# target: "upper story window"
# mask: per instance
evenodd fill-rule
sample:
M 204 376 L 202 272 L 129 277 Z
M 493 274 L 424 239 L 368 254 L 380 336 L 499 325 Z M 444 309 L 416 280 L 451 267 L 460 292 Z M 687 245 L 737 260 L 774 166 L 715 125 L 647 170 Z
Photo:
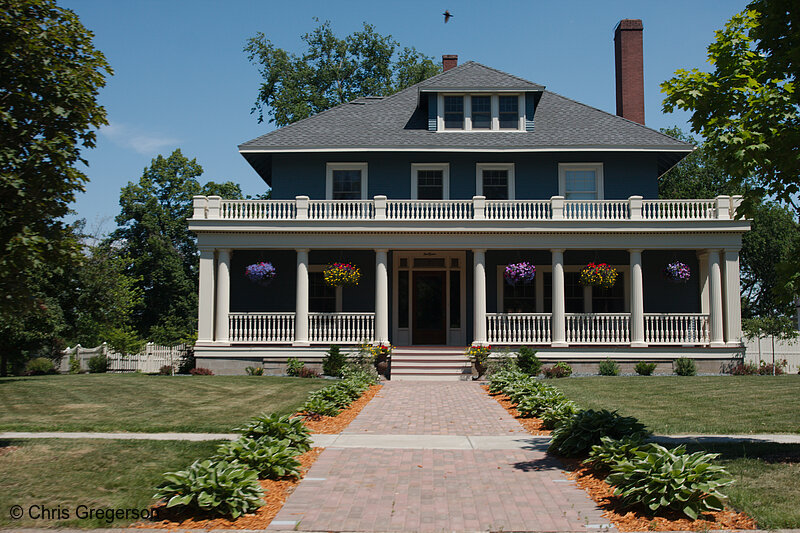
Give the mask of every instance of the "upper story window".
M 335 163 L 328 163 L 326 170 L 326 199 L 341 199 L 346 200 L 359 199 L 363 199 L 367 197 L 367 163 Z
M 444 96 L 444 125 L 445 129 L 456 129 L 460 130 L 464 129 L 464 96 Z
M 514 178 L 514 163 L 478 163 L 476 167 L 476 194 L 484 196 L 489 200 L 514 199 L 515 195 Z
M 475 130 L 482 129 L 486 130 L 491 129 L 492 122 L 491 103 L 491 96 L 483 96 L 473 95 L 471 98 L 471 127 Z
M 592 200 L 604 198 L 603 181 L 603 167 L 602 163 L 561 163 L 559 166 L 559 195 L 564 197 L 568 200 Z
M 499 112 L 498 116 L 500 129 L 519 129 L 520 118 L 519 109 L 519 97 L 515 95 L 511 96 L 501 95 L 499 97 Z
M 438 94 L 438 108 L 437 131 L 525 131 L 525 94 Z
M 436 200 L 449 199 L 449 164 L 445 163 L 413 163 L 411 166 L 411 199 Z

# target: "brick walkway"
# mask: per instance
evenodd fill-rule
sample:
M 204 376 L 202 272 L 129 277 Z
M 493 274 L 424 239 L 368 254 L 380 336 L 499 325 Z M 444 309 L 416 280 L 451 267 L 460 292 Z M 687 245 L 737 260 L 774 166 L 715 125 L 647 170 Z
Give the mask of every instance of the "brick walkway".
M 323 531 L 594 531 L 609 524 L 586 493 L 565 477 L 559 463 L 545 454 L 546 444 L 539 440 L 522 449 L 425 449 L 425 435 L 507 435 L 525 430 L 475 384 L 466 382 L 398 382 L 389 384 L 359 415 L 346 431 L 360 433 L 417 435 L 419 446 L 414 449 L 341 448 L 329 447 L 320 456 L 268 528 L 272 530 Z

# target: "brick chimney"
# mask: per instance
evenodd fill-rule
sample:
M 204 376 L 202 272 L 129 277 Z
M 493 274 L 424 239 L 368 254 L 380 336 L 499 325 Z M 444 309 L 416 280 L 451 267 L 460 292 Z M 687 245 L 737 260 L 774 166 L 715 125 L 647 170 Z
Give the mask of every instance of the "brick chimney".
M 616 114 L 622 117 L 641 124 L 645 124 L 644 109 L 643 55 L 643 27 L 641 19 L 622 19 L 615 29 L 614 39 L 615 47 L 616 101 Z
M 458 62 L 458 55 L 443 55 L 442 58 L 443 71 L 447 71 L 457 66 Z

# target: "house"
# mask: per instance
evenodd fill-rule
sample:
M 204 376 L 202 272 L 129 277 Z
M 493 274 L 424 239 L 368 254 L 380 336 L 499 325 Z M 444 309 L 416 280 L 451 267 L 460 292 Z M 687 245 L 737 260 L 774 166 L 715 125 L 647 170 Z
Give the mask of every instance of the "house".
M 658 200 L 658 178 L 694 148 L 644 126 L 641 20 L 622 20 L 616 30 L 617 117 L 547 90 L 540 85 L 471 61 L 458 65 L 456 56 L 443 56 L 444 72 L 391 96 L 360 98 L 241 144 L 239 151 L 272 189 L 272 200 L 226 200 L 219 197 L 195 197 L 190 229 L 197 234 L 200 253 L 198 364 L 220 373 L 242 373 L 245 367 L 262 365 L 278 372 L 289 355 L 317 362 L 330 344 L 355 345 L 364 341 L 388 342 L 397 347 L 395 357 L 414 352 L 428 362 L 392 372 L 407 377 L 445 368 L 471 344 L 537 347 L 540 358 L 590 364 L 611 357 L 621 362 L 654 361 L 669 364 L 678 356 L 695 357 L 701 369 L 717 371 L 742 354 L 738 252 L 749 222 L 733 218 L 740 199 L 723 196 L 710 199 Z M 581 271 L 589 262 L 612 264 L 619 276 L 611 289 L 581 285 Z M 322 270 L 333 262 L 353 263 L 362 274 L 357 286 L 329 287 Z M 247 265 L 269 261 L 278 274 L 269 287 L 256 286 L 244 276 Z M 533 282 L 511 285 L 503 280 L 507 265 L 527 262 L 537 267 Z M 679 261 L 690 268 L 689 282 L 676 284 L 663 277 L 666 265 Z

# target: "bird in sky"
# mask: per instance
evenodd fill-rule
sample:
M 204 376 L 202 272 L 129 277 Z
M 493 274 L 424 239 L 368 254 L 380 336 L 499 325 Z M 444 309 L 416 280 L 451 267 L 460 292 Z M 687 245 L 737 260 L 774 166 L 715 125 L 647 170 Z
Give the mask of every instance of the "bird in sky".
M 443 14 L 444 18 L 444 22 L 447 23 L 452 16 L 453 18 L 453 15 L 448 11 L 450 10 L 446 10 Z

